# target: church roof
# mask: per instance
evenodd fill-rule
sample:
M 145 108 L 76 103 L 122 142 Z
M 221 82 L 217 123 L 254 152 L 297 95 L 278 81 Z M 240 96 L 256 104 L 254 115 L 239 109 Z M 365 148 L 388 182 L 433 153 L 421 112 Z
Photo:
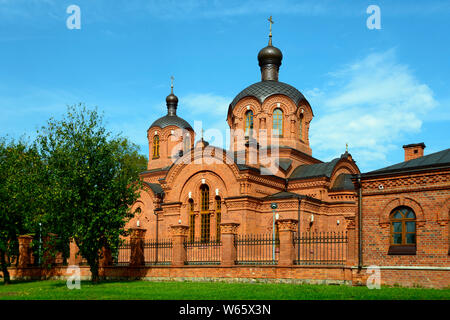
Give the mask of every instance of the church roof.
M 143 182 L 146 185 L 152 190 L 155 195 L 163 195 L 164 193 L 164 192 L 160 184 L 155 183 Z
M 316 177 L 321 177 L 325 176 L 326 177 L 331 178 L 332 173 L 336 165 L 340 158 L 336 158 L 329 162 L 328 162 L 298 166 L 292 173 L 288 179 L 304 179 Z
M 267 200 L 283 199 L 288 198 L 301 198 L 299 199 L 307 198 L 305 197 L 307 196 L 285 191 L 283 191 L 265 197 L 264 199 Z
M 168 126 L 174 125 L 182 129 L 192 129 L 192 128 L 189 123 L 185 120 L 175 115 L 167 115 L 160 118 L 153 122 L 153 124 L 149 127 L 159 127 L 162 129 Z
M 416 171 L 427 169 L 446 167 L 450 167 L 450 148 L 444 150 L 414 159 L 406 161 L 400 163 L 376 170 L 372 171 L 362 174 L 362 176 L 368 176 L 384 174 L 393 173 L 398 173 Z
M 271 80 L 266 80 L 264 81 L 258 82 L 251 85 L 240 92 L 233 100 L 230 105 L 230 110 L 232 110 L 239 101 L 244 98 L 250 96 L 254 97 L 262 104 L 267 97 L 277 94 L 287 95 L 286 96 L 293 100 L 296 105 L 305 98 L 301 92 L 292 86 L 288 84 L 282 82 Z
M 332 187 L 331 186 L 331 191 L 336 191 L 351 190 L 355 190 L 355 187 L 351 179 L 352 178 L 352 174 L 348 174 L 342 173 L 336 179 Z

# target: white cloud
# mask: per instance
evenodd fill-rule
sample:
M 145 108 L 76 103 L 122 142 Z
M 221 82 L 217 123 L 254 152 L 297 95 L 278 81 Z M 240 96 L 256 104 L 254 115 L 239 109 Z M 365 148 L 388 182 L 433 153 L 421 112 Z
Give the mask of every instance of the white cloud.
M 402 137 L 406 134 L 420 131 L 423 119 L 437 104 L 431 89 L 416 78 L 408 67 L 397 62 L 394 49 L 381 53 L 374 53 L 359 61 L 355 62 L 336 72 L 329 74 L 335 84 L 321 90 L 315 89 L 311 91 L 313 95 L 309 97 L 316 112 L 316 116 L 311 125 L 311 144 L 314 153 L 332 158 L 341 154 L 345 149 L 345 142 L 349 143 L 351 153 L 358 161 L 360 168 L 364 171 L 380 167 L 380 162 L 385 162 L 387 153 L 398 146 Z

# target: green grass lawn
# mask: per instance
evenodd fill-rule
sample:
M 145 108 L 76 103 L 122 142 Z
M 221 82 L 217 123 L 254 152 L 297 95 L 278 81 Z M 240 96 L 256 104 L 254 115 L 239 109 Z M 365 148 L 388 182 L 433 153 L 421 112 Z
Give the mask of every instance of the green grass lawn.
M 180 300 L 184 299 L 203 300 L 227 300 L 254 299 L 283 300 L 370 299 L 445 299 L 450 300 L 450 289 L 440 290 L 434 289 L 387 287 L 382 287 L 378 290 L 370 290 L 365 287 L 360 287 L 320 285 L 250 283 L 197 282 L 159 282 L 141 281 L 103 282 L 94 286 L 89 282 L 82 282 L 80 290 L 68 290 L 65 281 L 34 281 L 32 282 L 14 282 L 9 285 L 0 284 L 0 300 L 30 299 L 35 300 L 42 299 L 85 300 L 108 299 L 169 299 Z

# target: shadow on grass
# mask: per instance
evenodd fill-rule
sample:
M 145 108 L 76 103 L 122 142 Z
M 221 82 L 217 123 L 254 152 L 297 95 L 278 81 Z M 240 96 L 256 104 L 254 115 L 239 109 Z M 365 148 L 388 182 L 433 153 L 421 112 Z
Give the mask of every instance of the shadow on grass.
M 15 284 L 23 284 L 42 281 L 44 280 L 32 279 L 28 279 L 30 280 L 11 280 L 10 284 L 5 284 L 4 281 L 0 281 L 0 286 L 11 286 Z

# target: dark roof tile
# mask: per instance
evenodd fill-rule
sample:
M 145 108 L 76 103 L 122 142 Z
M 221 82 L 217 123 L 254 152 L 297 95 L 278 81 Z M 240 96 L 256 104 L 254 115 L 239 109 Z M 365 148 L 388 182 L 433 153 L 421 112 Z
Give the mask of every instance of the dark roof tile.
M 292 86 L 282 82 L 270 80 L 266 80 L 251 85 L 240 92 L 234 99 L 230 104 L 230 108 L 233 109 L 240 99 L 250 96 L 255 97 L 261 103 L 263 103 L 265 99 L 272 95 L 277 94 L 282 94 L 287 96 L 293 100 L 296 105 L 302 100 L 306 100 L 302 93 L 298 90 Z
M 362 174 L 362 176 L 367 176 L 380 174 L 391 173 L 409 172 L 412 171 L 435 167 L 450 166 L 450 148 L 444 150 L 414 159 L 407 161 L 376 170 L 372 171 Z
M 149 127 L 159 127 L 163 129 L 164 128 L 168 126 L 173 125 L 178 127 L 182 129 L 189 129 L 193 130 L 189 123 L 185 120 L 175 115 L 167 115 L 160 118 L 153 122 L 153 124 Z
M 352 175 L 353 174 L 349 174 L 341 173 L 336 179 L 332 187 L 331 186 L 331 191 L 338 191 L 351 190 L 355 190 L 355 187 L 351 179 Z
M 154 183 L 142 182 L 146 185 L 152 190 L 155 195 L 160 195 L 164 194 L 164 192 L 160 184 Z
M 288 179 L 303 179 L 316 177 L 320 177 L 324 176 L 330 178 L 335 167 L 340 158 L 336 158 L 329 162 L 315 164 L 305 165 L 301 165 L 296 168 L 292 173 Z

